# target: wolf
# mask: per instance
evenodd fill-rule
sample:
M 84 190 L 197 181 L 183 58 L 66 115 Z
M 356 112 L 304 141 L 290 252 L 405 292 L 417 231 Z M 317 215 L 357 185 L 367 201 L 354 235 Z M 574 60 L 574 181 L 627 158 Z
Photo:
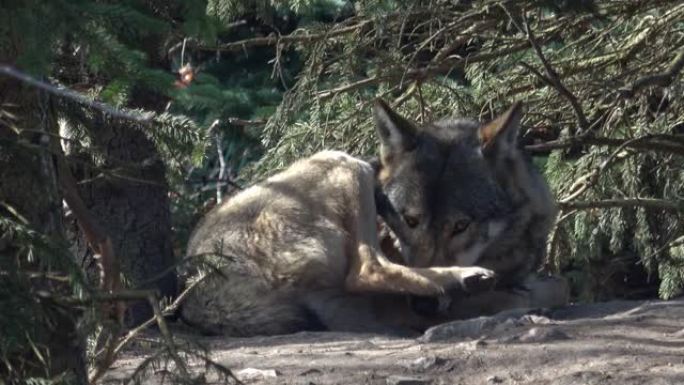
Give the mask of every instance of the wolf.
M 201 278 L 187 297 L 181 311 L 182 319 L 207 333 L 240 336 L 283 334 L 304 330 L 331 330 L 384 332 L 401 326 L 382 321 L 383 312 L 375 305 L 380 296 L 391 294 L 410 294 L 424 296 L 436 296 L 455 289 L 472 290 L 487 286 L 493 281 L 494 272 L 478 267 L 411 267 L 390 261 L 381 252 L 378 239 L 375 200 L 375 174 L 371 164 L 341 152 L 324 151 L 297 162 L 286 170 L 239 193 L 207 214 L 200 222 L 191 236 L 188 247 L 188 255 L 215 255 L 225 262 L 216 267 L 216 273 Z
M 420 126 L 396 113 L 386 103 L 378 101 L 373 112 L 381 146 L 377 180 L 390 205 L 403 220 L 390 222 L 388 228 L 400 228 L 400 243 L 409 247 L 403 254 L 410 266 L 479 266 L 495 271 L 497 278 L 496 290 L 472 295 L 462 293 L 452 299 L 447 312 L 450 319 L 493 313 L 515 307 L 546 307 L 563 305 L 568 299 L 567 283 L 559 277 L 536 276 L 536 272 L 546 256 L 546 241 L 556 216 L 555 201 L 547 183 L 518 144 L 522 104 L 517 102 L 504 113 L 487 124 L 461 119 L 445 119 Z
M 325 151 L 299 161 L 282 172 L 242 192 L 212 210 L 200 221 L 189 241 L 187 255 L 215 255 L 220 263 L 211 274 L 199 275 L 180 312 L 183 319 L 206 333 L 240 336 L 283 334 L 305 330 L 329 330 L 404 333 L 408 330 L 421 330 L 447 317 L 460 315 L 457 299 L 439 314 L 421 314 L 407 298 L 454 298 L 478 304 L 477 295 L 496 285 L 496 291 L 510 296 L 511 288 L 525 281 L 543 257 L 545 240 L 554 216 L 553 200 L 541 176 L 533 170 L 516 145 L 520 114 L 519 103 L 489 124 L 450 119 L 420 126 L 400 116 L 382 101 L 377 101 L 373 112 L 380 144 L 380 159 L 375 165 L 341 152 Z M 378 213 L 396 239 L 395 251 L 379 236 L 377 218 Z

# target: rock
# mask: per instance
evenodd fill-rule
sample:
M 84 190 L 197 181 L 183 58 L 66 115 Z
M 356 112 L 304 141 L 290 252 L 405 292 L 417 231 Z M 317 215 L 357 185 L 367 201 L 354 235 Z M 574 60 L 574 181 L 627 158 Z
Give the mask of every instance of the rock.
M 408 365 L 408 368 L 411 370 L 420 372 L 429 370 L 435 367 L 443 365 L 447 361 L 444 359 L 439 357 L 433 356 L 426 357 L 421 357 L 415 360 Z
M 463 343 L 463 347 L 464 347 L 466 351 L 472 351 L 479 350 L 487 346 L 489 344 L 483 339 L 485 338 L 481 338 L 476 340 L 467 342 L 468 343 Z
M 490 376 L 486 379 L 487 383 L 498 384 L 503 382 L 504 381 L 501 377 L 494 375 L 492 376 Z
M 273 369 L 265 370 L 253 368 L 246 368 L 237 372 L 236 375 L 241 381 L 250 381 L 277 377 L 280 373 Z
M 401 376 L 391 376 L 386 379 L 388 385 L 426 385 L 431 383 L 433 381 L 430 379 L 425 379 L 417 377 Z
M 439 325 L 429 328 L 419 340 L 422 342 L 431 342 L 442 341 L 452 339 L 475 338 L 480 336 L 484 333 L 493 329 L 501 321 L 493 317 L 479 317 L 477 318 L 459 321 L 455 321 Z
M 303 376 L 314 374 L 320 374 L 323 372 L 320 370 L 315 368 L 311 368 L 303 371 L 298 375 Z
M 511 311 L 505 312 L 492 316 L 486 316 L 441 324 L 428 329 L 423 336 L 417 340 L 421 342 L 431 342 L 442 341 L 452 339 L 475 338 L 480 338 L 485 334 L 490 332 L 499 333 L 518 327 L 534 324 L 548 324 L 552 322 L 546 317 L 536 315 L 524 314 L 520 309 L 515 312 Z

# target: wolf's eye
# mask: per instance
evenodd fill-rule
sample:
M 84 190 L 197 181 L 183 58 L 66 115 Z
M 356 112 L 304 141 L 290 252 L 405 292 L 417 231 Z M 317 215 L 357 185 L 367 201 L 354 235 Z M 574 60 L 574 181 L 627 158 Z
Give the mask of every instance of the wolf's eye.
M 452 236 L 455 236 L 464 232 L 469 226 L 471 222 L 470 219 L 464 218 L 457 220 L 454 224 L 454 226 L 452 232 Z
M 403 218 L 405 222 L 410 228 L 414 228 L 419 224 L 419 220 L 417 216 L 409 215 L 404 213 Z

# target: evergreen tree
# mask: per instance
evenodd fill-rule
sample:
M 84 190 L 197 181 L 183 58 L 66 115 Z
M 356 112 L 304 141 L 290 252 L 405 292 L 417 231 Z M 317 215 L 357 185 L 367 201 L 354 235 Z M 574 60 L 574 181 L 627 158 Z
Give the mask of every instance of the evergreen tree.
M 204 12 L 190 12 L 194 2 L 163 2 L 41 1 L 3 2 L 0 8 L 0 61 L 3 65 L 0 80 L 0 136 L 2 140 L 2 187 L 0 191 L 2 274 L 9 277 L 0 289 L 3 336 L 0 346 L 0 377 L 12 384 L 43 379 L 58 383 L 87 383 L 84 344 L 83 313 L 75 304 L 90 304 L 97 295 L 95 288 L 81 276 L 73 255 L 66 247 L 62 207 L 62 195 L 74 213 L 87 213 L 91 227 L 84 225 L 83 217 L 77 218 L 91 247 L 102 258 L 103 290 L 117 289 L 118 272 L 112 269 L 112 253 L 102 247 L 107 243 L 124 267 L 124 278 L 133 287 L 144 287 L 145 282 L 158 282 L 162 272 L 173 281 L 168 202 L 164 168 L 156 149 L 173 141 L 181 147 L 197 127 L 186 119 L 153 113 L 163 109 L 163 101 L 174 95 L 174 76 L 153 56 L 165 39 L 177 30 L 196 33 L 211 23 Z M 153 112 L 124 111 L 85 100 L 61 88 L 65 86 L 93 95 L 118 107 L 145 108 Z M 82 182 L 79 192 L 70 176 L 70 167 L 79 172 L 87 170 L 94 179 Z M 71 157 L 67 160 L 60 147 L 60 135 L 66 135 Z M 99 202 L 104 190 L 109 198 L 124 195 L 122 199 Z M 86 306 L 87 314 L 100 314 L 95 306 Z M 166 286 L 158 286 L 166 294 L 173 295 L 175 290 Z M 130 314 L 140 322 L 142 317 L 133 310 Z M 156 210 L 154 215 L 146 216 L 151 207 Z M 172 19 L 181 12 L 184 20 Z M 108 207 L 109 211 L 97 212 L 100 207 Z M 51 92 L 36 91 L 35 86 Z
M 282 168 L 296 159 L 324 148 L 335 148 L 363 156 L 373 155 L 377 146 L 373 134 L 370 104 L 377 97 L 388 99 L 393 107 L 423 123 L 449 114 L 487 120 L 516 100 L 526 101 L 523 142 L 545 171 L 558 197 L 562 212 L 552 236 L 547 270 L 565 272 L 571 277 L 576 296 L 586 299 L 649 295 L 654 284 L 663 299 L 680 294 L 684 285 L 684 256 L 681 188 L 684 184 L 682 169 L 682 71 L 683 61 L 681 23 L 684 10 L 678 1 L 561 2 L 547 1 L 501 2 L 497 1 L 451 2 L 428 0 L 412 2 L 355 2 L 354 14 L 336 23 L 311 25 L 270 41 L 257 38 L 240 42 L 240 46 L 289 44 L 305 62 L 296 82 L 263 130 L 262 143 L 269 151 L 247 175 L 255 180 Z M 225 43 L 218 48 L 233 49 L 233 43 Z

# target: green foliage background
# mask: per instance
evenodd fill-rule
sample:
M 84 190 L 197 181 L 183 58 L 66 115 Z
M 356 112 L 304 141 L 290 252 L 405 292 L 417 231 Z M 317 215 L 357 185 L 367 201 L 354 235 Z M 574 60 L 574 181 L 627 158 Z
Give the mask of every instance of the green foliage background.
M 675 1 L 625 1 L 585 3 L 529 1 L 514 2 L 483 1 L 466 4 L 437 1 L 355 3 L 355 14 L 334 26 L 312 26 L 307 33 L 334 36 L 294 45 L 305 63 L 298 80 L 263 131 L 262 142 L 269 152 L 247 173 L 256 180 L 285 166 L 294 160 L 324 148 L 337 148 L 366 157 L 376 150 L 369 104 L 381 96 L 406 115 L 421 123 L 449 115 L 488 120 L 518 99 L 526 104 L 524 143 L 533 144 L 543 137 L 557 137 L 567 145 L 555 151 L 539 151 L 549 181 L 562 204 L 563 220 L 553 235 L 548 269 L 569 274 L 576 297 L 586 300 L 648 296 L 655 284 L 661 298 L 670 298 L 682 292 L 682 225 L 682 126 L 684 119 L 682 79 L 671 70 L 681 71 L 683 60 L 682 5 Z M 657 199 L 673 204 L 666 211 L 636 202 L 619 207 L 576 209 L 574 203 L 628 199 Z M 600 169 L 581 194 L 576 194 L 579 179 Z M 569 139 L 610 144 L 606 145 L 568 145 Z M 654 144 L 649 147 L 619 146 L 626 142 Z M 655 74 L 666 75 L 655 82 L 650 76 Z

